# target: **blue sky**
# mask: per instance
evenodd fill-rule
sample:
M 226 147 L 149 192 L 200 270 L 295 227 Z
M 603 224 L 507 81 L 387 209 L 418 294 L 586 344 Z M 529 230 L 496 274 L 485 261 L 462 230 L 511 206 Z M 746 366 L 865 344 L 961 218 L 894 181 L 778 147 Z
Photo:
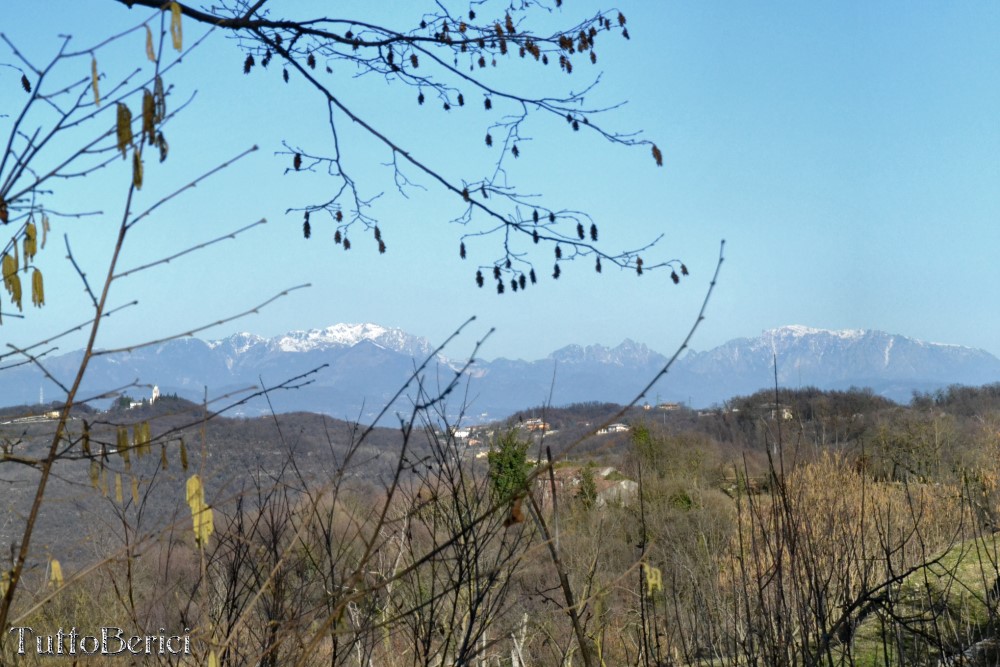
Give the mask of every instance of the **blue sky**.
M 278 67 L 242 75 L 244 53 L 222 35 L 212 34 L 170 78 L 177 100 L 198 93 L 167 131 L 171 153 L 166 165 L 149 164 L 139 206 L 256 143 L 260 150 L 166 207 L 128 239 L 121 267 L 137 265 L 264 218 L 269 222 L 240 238 L 115 284 L 111 304 L 140 299 L 140 305 L 109 319 L 99 342 L 108 346 L 127 345 L 205 324 L 255 305 L 286 287 L 312 283 L 254 315 L 200 335 L 215 339 L 242 330 L 268 335 L 344 322 L 377 322 L 440 341 L 472 314 L 478 323 L 451 353 L 460 357 L 489 326 L 498 328 L 482 355 L 534 359 L 568 343 L 616 344 L 628 337 L 667 353 L 683 338 L 703 299 L 722 238 L 726 240 L 726 260 L 715 296 L 693 346 L 702 349 L 792 322 L 825 328 L 875 328 L 928 340 L 982 347 L 1000 356 L 1000 263 L 1000 5 L 993 3 L 622 2 L 632 40 L 602 35 L 597 66 L 579 64 L 571 76 L 515 63 L 496 74 L 498 85 L 556 92 L 581 89 L 599 73 L 603 81 L 590 100 L 595 106 L 629 102 L 602 120 L 615 130 L 641 130 L 663 150 L 665 166 L 657 169 L 647 148 L 628 149 L 541 117 L 530 122 L 522 154 L 509 175 L 524 191 L 542 193 L 550 207 L 588 211 L 609 250 L 635 247 L 664 234 L 646 260 L 681 258 L 692 276 L 675 287 L 666 273 L 594 272 L 590 259 L 563 265 L 563 278 L 517 294 L 475 288 L 475 267 L 493 262 L 497 241 L 469 241 L 470 259 L 458 259 L 460 228 L 449 222 L 462 208 L 425 177 L 409 174 L 428 190 L 403 198 L 394 190 L 388 152 L 340 120 L 347 164 L 366 194 L 383 194 L 375 210 L 389 250 L 381 257 L 369 235 L 358 234 L 350 253 L 333 244 L 330 224 L 314 220 L 312 240 L 302 239 L 301 216 L 284 210 L 320 200 L 329 192 L 329 180 L 285 174 L 280 141 L 329 151 L 324 105 L 303 85 L 282 83 Z M 22 320 L 4 318 L 0 341 L 26 345 L 88 315 L 79 280 L 64 259 L 63 233 L 92 279 L 104 273 L 129 173 L 124 162 L 88 179 L 61 185 L 48 201 L 58 210 L 103 210 L 104 216 L 54 220 L 51 244 L 39 258 L 47 280 L 47 306 Z M 452 177 L 478 178 L 492 156 L 482 141 L 486 118 L 480 100 L 446 113 L 436 105 L 416 106 L 416 91 L 353 76 L 350 68 L 334 66 L 341 98 L 388 135 Z M 42 22 L 33 3 L 9 3 L 0 10 L 0 30 L 37 61 L 54 51 L 62 32 L 80 49 L 149 15 L 111 1 L 52 2 Z M 102 71 L 119 74 L 146 64 L 139 33 L 99 57 Z M 20 112 L 19 73 L 0 67 L 0 115 Z M 405 30 L 420 20 L 416 2 L 385 9 L 377 18 Z M 586 18 L 599 5 L 569 1 L 545 25 Z M 366 3 L 339 5 L 347 16 L 371 19 Z M 87 76 L 90 57 L 73 60 L 73 76 Z M 184 40 L 197 39 L 205 29 L 187 22 Z M 284 3 L 293 16 L 306 16 L 305 3 Z M 536 265 L 547 277 L 552 258 L 542 255 Z M 65 351 L 82 345 L 80 338 L 60 343 Z

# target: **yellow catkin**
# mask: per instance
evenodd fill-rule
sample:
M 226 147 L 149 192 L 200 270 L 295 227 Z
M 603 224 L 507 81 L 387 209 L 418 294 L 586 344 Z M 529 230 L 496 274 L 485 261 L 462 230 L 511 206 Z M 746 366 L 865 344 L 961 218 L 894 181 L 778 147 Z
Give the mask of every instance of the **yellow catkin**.
M 2 270 L 4 286 L 7 289 L 8 293 L 12 293 L 13 289 L 12 284 L 12 278 L 16 276 L 18 268 L 16 261 L 12 255 L 8 254 L 4 254 L 0 263 Z
M 181 7 L 177 2 L 171 2 L 170 6 L 171 16 L 171 22 L 170 29 L 173 47 L 178 51 L 182 51 L 182 38 Z
M 143 446 L 143 453 L 148 455 L 151 451 L 151 429 L 148 421 L 144 421 L 141 426 L 141 431 Z
M 100 490 L 100 469 L 96 460 L 91 460 L 90 464 L 89 475 L 92 487 L 96 490 Z
M 217 657 L 216 653 L 213 648 L 210 652 L 208 658 L 208 667 L 219 667 L 218 657 Z
M 643 568 L 647 586 L 647 596 L 652 597 L 655 591 L 662 591 L 662 573 L 660 569 L 647 564 L 643 562 Z
M 168 460 L 166 450 L 166 446 L 161 444 L 161 459 L 160 461 L 162 470 L 168 470 Z
M 108 495 L 108 491 L 107 470 L 102 468 L 101 472 L 99 484 L 100 484 L 100 489 L 102 496 L 106 498 Z
M 115 500 L 119 505 L 124 504 L 123 496 L 122 481 L 121 474 L 116 472 L 115 477 Z
M 133 153 L 133 184 L 137 190 L 141 189 L 143 182 L 143 165 L 137 148 Z
M 148 59 L 152 62 L 156 63 L 156 58 L 153 41 L 153 36 L 151 31 L 148 25 L 145 26 L 146 38 L 146 54 Z
M 141 424 L 135 423 L 133 426 L 133 440 L 135 444 L 135 449 L 137 457 L 140 458 L 144 455 Z
M 123 160 L 127 155 L 127 149 L 131 145 L 133 140 L 132 125 L 132 115 L 130 110 L 126 104 L 117 103 L 117 121 L 116 128 L 117 148 L 121 152 Z
M 135 477 L 131 477 L 131 493 L 134 505 L 138 505 L 140 500 L 139 495 L 139 490 L 138 481 Z
M 23 243 L 23 250 L 25 257 L 25 264 L 27 265 L 29 259 L 32 259 L 36 254 L 38 245 L 37 242 L 37 230 L 36 225 L 32 222 L 28 222 L 25 227 Z
M 9 290 L 10 292 L 12 301 L 17 307 L 20 312 L 22 309 L 22 292 L 20 279 L 16 273 L 16 272 L 9 278 L 10 284 Z
M 180 441 L 180 458 L 181 462 L 182 470 L 187 471 L 188 467 L 188 461 L 187 452 L 184 440 L 182 438 Z
M 39 269 L 35 268 L 32 275 L 32 301 L 34 306 L 41 307 L 44 303 L 44 285 L 41 271 Z
M 156 106 L 156 102 L 153 93 L 146 89 L 143 90 L 142 110 L 142 132 L 144 140 L 153 145 L 155 138 Z
M 50 223 L 47 215 L 43 214 L 42 219 L 42 231 L 41 248 L 44 249 L 47 237 L 47 235 L 50 230 Z
M 55 559 L 51 559 L 50 564 L 50 574 L 49 581 L 52 586 L 56 588 L 59 588 L 63 586 L 64 580 L 60 562 Z
M 95 105 L 100 107 L 100 95 L 98 81 L 98 70 L 96 58 L 92 56 L 91 73 L 91 82 L 94 98 Z
M 199 475 L 195 474 L 188 479 L 186 486 L 186 498 L 192 513 L 194 538 L 199 544 L 204 545 L 210 537 L 214 529 L 213 510 L 204 503 L 204 489 Z

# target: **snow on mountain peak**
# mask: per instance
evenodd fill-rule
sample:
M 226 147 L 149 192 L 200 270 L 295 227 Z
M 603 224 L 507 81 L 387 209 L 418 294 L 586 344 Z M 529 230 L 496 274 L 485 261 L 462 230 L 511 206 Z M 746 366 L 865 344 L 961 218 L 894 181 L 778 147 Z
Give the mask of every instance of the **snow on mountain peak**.
M 868 331 L 861 329 L 830 330 L 824 329 L 814 328 L 802 325 L 788 325 L 775 329 L 767 330 L 763 332 L 763 336 L 772 338 L 781 337 L 788 337 L 799 338 L 812 335 L 827 335 L 847 340 L 856 340 L 863 337 Z
M 298 330 L 290 332 L 273 340 L 279 350 L 287 352 L 304 352 L 319 348 L 334 346 L 342 346 L 351 347 L 364 340 L 375 342 L 389 333 L 398 330 L 389 330 L 379 325 L 368 323 L 357 324 L 349 323 L 340 323 L 321 329 L 313 329 L 306 331 Z

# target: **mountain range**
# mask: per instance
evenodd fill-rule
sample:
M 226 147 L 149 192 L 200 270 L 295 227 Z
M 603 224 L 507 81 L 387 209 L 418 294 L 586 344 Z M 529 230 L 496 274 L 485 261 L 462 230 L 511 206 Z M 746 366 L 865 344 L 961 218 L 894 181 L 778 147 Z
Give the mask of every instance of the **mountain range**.
M 275 411 L 307 410 L 370 423 L 418 365 L 436 349 L 426 339 L 375 324 L 338 324 L 322 329 L 290 332 L 270 339 L 242 332 L 220 340 L 181 339 L 124 353 L 94 357 L 81 396 L 90 396 L 138 382 L 146 385 L 125 390 L 133 397 L 146 396 L 154 383 L 161 391 L 200 402 L 207 386 L 209 397 L 228 395 L 214 407 L 236 402 L 247 387 L 276 384 L 323 366 L 290 389 L 269 395 Z M 919 340 L 875 330 L 824 330 L 795 325 L 764 331 L 759 337 L 734 339 L 709 351 L 687 351 L 644 400 L 686 403 L 694 407 L 706 407 L 774 385 L 777 360 L 777 382 L 784 387 L 815 386 L 825 390 L 865 387 L 899 402 L 907 402 L 915 391 L 933 391 L 951 384 L 978 385 L 1000 381 L 1000 360 L 983 350 Z M 616 347 L 568 345 L 539 360 L 477 359 L 462 372 L 461 382 L 444 405 L 452 417 L 465 405 L 465 413 L 476 420 L 500 418 L 549 401 L 555 406 L 588 401 L 629 402 L 668 359 L 640 342 L 626 340 Z M 0 371 L 0 405 L 36 403 L 41 386 L 46 397 L 58 397 L 58 388 L 31 365 Z M 423 384 L 431 393 L 451 380 L 465 363 L 437 354 L 428 364 Z M 49 373 L 66 383 L 76 371 L 82 351 L 46 360 Z M 236 413 L 258 414 L 269 409 L 263 397 L 238 406 Z M 395 402 L 387 414 L 409 411 L 415 394 L 411 389 Z

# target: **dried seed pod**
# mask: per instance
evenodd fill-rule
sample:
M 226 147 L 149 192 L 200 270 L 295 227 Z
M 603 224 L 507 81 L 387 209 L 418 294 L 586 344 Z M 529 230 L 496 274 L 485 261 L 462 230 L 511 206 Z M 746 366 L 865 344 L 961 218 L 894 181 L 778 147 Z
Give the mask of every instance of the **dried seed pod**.
M 30 93 L 32 89 L 31 84 L 29 80 L 26 75 L 22 74 L 21 80 L 21 84 L 25 92 Z
M 689 272 L 685 264 L 681 263 L 680 267 L 681 269 L 681 274 L 685 276 L 689 276 Z
M 304 238 L 309 239 L 311 235 L 310 215 L 309 211 L 305 211 L 304 215 L 303 228 L 303 232 Z
M 418 104 L 422 105 L 425 101 L 425 97 L 423 93 L 421 92 L 420 92 L 417 99 L 418 103 Z
M 590 229 L 590 237 L 593 242 L 596 242 L 598 239 L 598 230 L 595 224 L 591 224 Z
M 540 238 L 537 229 L 533 229 L 532 232 L 532 237 L 533 241 L 535 244 L 539 243 Z
M 335 219 L 338 223 L 343 221 L 343 216 L 342 211 L 338 210 L 337 210 L 334 215 Z
M 386 245 L 383 240 L 380 239 L 378 243 L 378 247 L 379 251 L 380 254 L 384 254 L 386 251 Z
M 495 265 L 493 269 L 493 278 L 499 280 L 501 275 L 501 271 L 500 267 Z
M 622 31 L 622 35 L 626 40 L 630 39 L 630 36 L 628 31 L 625 27 Z
M 596 272 L 601 273 L 602 271 L 602 267 L 600 259 L 600 257 L 599 256 L 596 260 L 595 269 Z
M 457 97 L 457 99 L 459 106 L 464 106 L 464 98 L 462 94 L 460 93 Z
M 512 154 L 515 158 L 519 157 L 519 150 L 516 144 L 512 146 Z
M 512 278 L 511 281 L 511 287 L 512 291 L 516 292 L 518 289 L 518 284 L 516 279 Z
M 288 83 L 289 79 L 289 74 L 287 68 L 283 68 L 282 72 L 282 76 L 285 83 Z
M 486 98 L 484 101 L 484 106 L 486 110 L 490 110 L 492 107 L 492 103 L 490 98 Z
M 502 281 L 498 281 L 497 284 L 497 293 L 502 295 L 503 294 L 505 290 L 504 285 Z
M 302 157 L 300 153 L 295 153 L 293 160 L 293 168 L 297 171 L 301 169 L 302 163 Z
M 549 216 L 549 221 L 550 223 L 554 223 L 556 218 L 554 212 L 550 212 L 548 218 Z
M 505 268 L 510 269 L 512 265 L 511 259 L 508 257 L 505 262 Z
M 374 238 L 377 240 L 381 240 L 381 233 L 379 227 L 376 225 L 374 228 Z
M 558 279 L 561 275 L 561 271 L 560 267 L 558 263 L 557 262 L 554 266 L 554 270 L 552 276 L 554 279 Z
M 307 58 L 307 64 L 310 69 L 315 69 L 316 63 L 316 59 L 314 55 L 315 54 L 310 53 Z
M 162 132 L 157 132 L 155 144 L 159 152 L 159 161 L 162 163 L 167 158 L 169 146 Z
M 583 226 L 582 223 L 578 223 L 577 226 L 577 233 L 578 237 L 582 240 L 585 239 L 585 231 Z
M 255 64 L 254 58 L 252 54 L 248 54 L 244 62 L 243 69 L 244 75 L 249 74 L 251 70 Z
M 334 242 L 339 245 L 342 241 L 342 236 L 340 230 L 336 230 L 334 236 Z
M 663 163 L 663 157 L 661 152 L 659 148 L 654 144 L 652 147 L 652 154 L 657 165 L 662 167 Z
M 555 256 L 557 260 L 562 258 L 562 252 L 561 247 L 557 244 L 555 247 Z
M 345 251 L 350 249 L 351 248 L 351 244 L 348 238 L 345 236 L 342 243 L 343 247 Z
M 520 288 L 523 290 L 525 289 L 527 283 L 525 275 L 523 273 L 519 276 L 518 280 Z
M 637 275 L 642 275 L 643 273 L 643 261 L 641 257 L 637 257 L 636 262 L 636 269 Z
M 596 64 L 597 60 L 597 58 L 596 54 L 592 49 L 590 52 L 590 60 L 592 64 Z
M 492 137 L 490 133 L 487 133 L 485 139 L 486 144 L 488 147 L 493 145 L 493 141 Z
M 618 22 L 620 26 L 624 26 L 626 23 L 626 17 L 620 12 L 619 11 L 617 18 Z
M 412 67 L 414 68 L 418 68 L 419 66 L 419 62 L 417 54 L 416 55 L 415 53 L 410 55 L 410 62 Z
M 680 281 L 680 279 L 676 272 L 672 270 L 671 275 L 671 280 L 672 280 L 674 284 L 678 284 Z
M 463 241 L 460 244 L 460 258 L 462 259 L 466 259 L 466 247 Z
M 539 215 L 537 209 L 533 210 L 532 215 L 533 222 L 537 224 L 539 220 Z
M 537 281 L 535 272 L 533 268 L 531 268 L 529 272 L 529 276 L 531 284 L 535 284 Z
M 461 193 L 463 198 L 464 202 L 469 202 L 470 200 L 469 192 L 467 187 L 463 189 Z
M 484 283 L 484 278 L 481 270 L 477 270 L 475 280 L 478 287 L 482 288 Z

